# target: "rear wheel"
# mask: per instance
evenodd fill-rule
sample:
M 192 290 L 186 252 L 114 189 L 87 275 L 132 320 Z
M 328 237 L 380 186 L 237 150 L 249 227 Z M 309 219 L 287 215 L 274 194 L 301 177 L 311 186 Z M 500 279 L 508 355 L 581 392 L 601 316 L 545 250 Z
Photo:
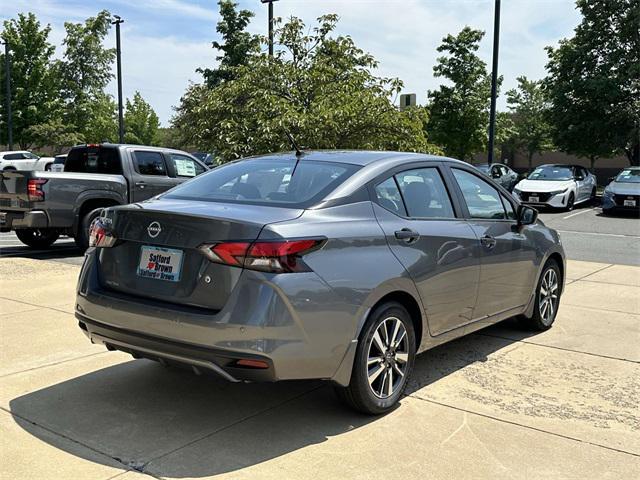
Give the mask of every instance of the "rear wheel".
M 406 386 L 414 361 L 416 349 L 415 333 L 411 318 L 403 306 L 395 302 L 388 302 L 380 306 L 373 311 L 364 327 L 359 340 L 350 382 L 347 387 L 336 387 L 336 391 L 340 399 L 356 410 L 370 414 L 381 414 L 390 410 L 399 400 Z
M 547 261 L 544 267 L 538 283 L 535 298 L 535 304 L 533 316 L 530 318 L 521 318 L 522 323 L 529 329 L 533 330 L 542 331 L 549 329 L 555 321 L 560 301 L 561 277 L 559 267 L 555 260 L 551 259 Z
M 78 225 L 78 230 L 74 238 L 77 247 L 84 251 L 88 248 L 89 244 L 89 231 L 93 220 L 99 216 L 104 207 L 100 207 L 93 210 L 86 214 L 82 219 L 79 226 Z
M 26 245 L 32 248 L 49 248 L 59 237 L 59 232 L 53 229 L 17 229 L 15 232 L 19 240 Z

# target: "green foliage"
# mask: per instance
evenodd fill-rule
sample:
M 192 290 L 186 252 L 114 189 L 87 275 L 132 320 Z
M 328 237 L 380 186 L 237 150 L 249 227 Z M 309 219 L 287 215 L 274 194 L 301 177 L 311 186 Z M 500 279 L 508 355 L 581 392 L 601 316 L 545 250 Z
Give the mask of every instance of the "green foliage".
M 128 143 L 144 145 L 151 145 L 155 143 L 159 125 L 159 119 L 157 115 L 150 105 L 143 99 L 140 93 L 136 91 L 132 101 L 126 99 L 124 119 L 125 133 L 125 142 Z
M 199 85 L 192 85 L 182 99 L 173 122 L 184 142 L 206 151 L 216 151 L 224 161 L 252 154 L 291 149 L 284 132 L 289 131 L 300 145 L 316 149 L 351 148 L 437 152 L 438 148 L 428 142 L 423 127 L 426 117 L 425 109 L 416 108 L 400 112 L 389 99 L 399 94 L 402 84 L 398 79 L 376 77 L 371 71 L 378 65 L 374 58 L 357 47 L 349 36 L 330 37 L 337 23 L 337 15 L 326 15 L 318 19 L 318 25 L 309 31 L 300 19 L 293 17 L 276 31 L 275 40 L 281 47 L 273 59 L 264 54 L 248 57 L 248 64 L 232 68 L 233 78 L 212 89 Z
M 591 158 L 593 163 L 597 157 L 606 157 L 618 152 L 625 152 L 631 163 L 635 165 L 640 164 L 640 7 L 637 0 L 577 0 L 577 6 L 583 17 L 581 23 L 576 27 L 574 38 L 562 40 L 557 48 L 547 47 L 549 61 L 547 65 L 548 75 L 544 83 L 551 103 L 550 116 L 555 143 L 563 150 L 573 154 Z
M 94 17 L 90 17 L 83 23 L 65 22 L 66 37 L 63 43 L 65 48 L 63 61 L 57 63 L 58 73 L 63 83 L 63 96 L 66 104 L 65 113 L 65 121 L 69 124 L 74 125 L 77 131 L 88 141 L 95 141 L 104 135 L 114 140 L 117 138 L 117 126 L 115 136 L 112 132 L 112 113 L 111 108 L 113 101 L 105 95 L 104 89 L 113 77 L 111 66 L 115 57 L 115 49 L 104 49 L 103 42 L 110 28 L 111 16 L 108 11 L 104 10 Z M 102 119 L 96 116 L 105 114 Z
M 72 127 L 64 123 L 60 117 L 49 120 L 45 123 L 35 124 L 27 128 L 27 133 L 33 141 L 34 148 L 52 147 L 54 154 L 62 152 L 64 148 L 81 143 L 83 139 L 78 133 L 74 131 Z
M 433 67 L 435 77 L 442 77 L 449 81 L 449 85 L 441 85 L 437 91 L 428 91 L 430 117 L 427 127 L 433 141 L 443 146 L 447 155 L 464 160 L 471 160 L 474 153 L 486 150 L 489 113 L 491 79 L 486 70 L 486 65 L 476 54 L 485 32 L 465 27 L 457 36 L 447 35 L 437 51 L 445 54 L 437 59 L 437 64 Z
M 524 150 L 527 154 L 529 168 L 532 168 L 532 159 L 535 154 L 552 148 L 551 135 L 551 129 L 547 119 L 549 106 L 542 87 L 542 82 L 529 80 L 525 76 L 517 77 L 518 87 L 507 92 L 507 102 L 514 119 L 514 140 L 515 146 Z
M 18 18 L 5 21 L 2 39 L 9 43 L 9 54 L 11 65 L 12 92 L 13 140 L 23 149 L 29 148 L 37 141 L 33 134 L 31 127 L 46 124 L 59 112 L 61 105 L 59 98 L 59 87 L 56 76 L 52 70 L 52 55 L 56 49 L 48 41 L 50 25 L 42 28 L 34 13 L 18 14 Z M 0 98 L 2 113 L 2 123 L 0 137 L 0 142 L 7 142 L 8 131 L 5 112 L 6 106 L 5 88 L 6 82 L 4 51 L 0 56 L 0 68 L 2 68 Z
M 215 69 L 197 69 L 203 76 L 208 87 L 212 88 L 217 86 L 224 81 L 234 79 L 234 67 L 246 64 L 249 56 L 258 52 L 260 43 L 259 37 L 245 31 L 254 13 L 248 10 L 236 10 L 238 4 L 230 0 L 219 0 L 220 14 L 222 19 L 218 23 L 216 29 L 223 39 L 225 43 L 220 43 L 215 40 L 212 44 L 213 48 L 221 51 L 222 55 L 216 58 L 219 62 L 219 67 Z
M 117 105 L 112 96 L 104 93 L 97 93 L 93 98 L 90 104 L 85 104 L 88 108 L 85 112 L 85 123 L 82 129 L 82 137 L 86 143 L 97 143 L 105 141 L 114 142 L 118 142 L 118 128 Z

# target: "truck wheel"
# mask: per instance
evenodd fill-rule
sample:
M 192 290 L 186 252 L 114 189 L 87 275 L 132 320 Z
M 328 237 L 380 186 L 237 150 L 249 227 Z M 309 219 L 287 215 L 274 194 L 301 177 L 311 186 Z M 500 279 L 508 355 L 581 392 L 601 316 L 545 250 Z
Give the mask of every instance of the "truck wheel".
M 51 229 L 17 229 L 15 232 L 19 240 L 26 245 L 32 248 L 48 248 L 59 238 L 59 234 L 57 230 Z
M 84 251 L 88 248 L 89 244 L 89 230 L 94 219 L 98 217 L 103 209 L 103 207 L 100 207 L 93 210 L 86 214 L 82 219 L 79 226 L 76 234 L 74 238 L 77 247 Z

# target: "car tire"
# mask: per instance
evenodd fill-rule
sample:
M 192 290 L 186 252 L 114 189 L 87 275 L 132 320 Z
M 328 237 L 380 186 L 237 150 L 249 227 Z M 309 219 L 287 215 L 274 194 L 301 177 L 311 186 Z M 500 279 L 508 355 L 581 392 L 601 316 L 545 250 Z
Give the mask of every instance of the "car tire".
M 88 248 L 89 244 L 89 230 L 94 219 L 98 217 L 103 209 L 103 207 L 100 207 L 93 210 L 86 214 L 82 219 L 79 226 L 74 239 L 77 246 L 80 249 L 84 252 Z
M 557 315 L 561 293 L 561 276 L 558 264 L 555 260 L 549 259 L 545 264 L 536 287 L 533 315 L 529 318 L 525 317 L 520 317 L 521 324 L 529 330 L 540 331 L 548 330 L 553 324 Z
M 573 210 L 575 205 L 575 196 L 573 192 L 572 191 L 569 195 L 567 202 L 567 204 L 565 210 L 568 212 Z
M 377 307 L 370 315 L 360 334 L 350 382 L 347 387 L 336 387 L 337 396 L 350 407 L 363 413 L 375 415 L 386 413 L 394 407 L 404 392 L 415 359 L 416 345 L 415 332 L 412 320 L 406 309 L 398 302 L 387 302 Z M 375 359 L 376 363 L 371 362 Z
M 59 231 L 52 229 L 38 229 L 30 228 L 28 229 L 21 229 L 15 230 L 16 235 L 21 242 L 32 248 L 49 248 L 59 237 Z

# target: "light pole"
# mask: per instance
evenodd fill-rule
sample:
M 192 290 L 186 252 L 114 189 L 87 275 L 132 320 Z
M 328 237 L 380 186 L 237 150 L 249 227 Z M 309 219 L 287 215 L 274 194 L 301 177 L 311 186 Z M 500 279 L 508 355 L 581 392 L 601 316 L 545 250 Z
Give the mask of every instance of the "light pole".
M 8 137 L 8 144 L 9 150 L 13 150 L 13 131 L 12 133 L 13 126 L 12 122 L 11 97 L 11 67 L 9 55 L 9 42 L 4 40 L 5 50 L 5 64 L 6 86 L 6 113 L 7 117 Z
M 261 0 L 261 3 L 268 3 L 268 25 L 269 47 L 269 56 L 273 57 L 274 52 L 273 29 L 273 2 L 277 1 L 279 0 Z
M 496 102 L 497 92 L 498 70 L 499 33 L 500 17 L 500 0 L 495 0 L 494 32 L 493 47 L 492 73 L 491 86 L 490 122 L 489 125 L 489 140 L 488 163 L 489 164 L 493 163 L 494 159 L 495 128 L 496 118 Z
M 116 26 L 116 43 L 117 65 L 118 98 L 118 109 L 119 131 L 119 143 L 124 143 L 124 133 L 123 110 L 122 85 L 121 60 L 120 24 L 125 21 L 118 15 L 114 15 L 115 20 L 110 23 L 117 25 Z

